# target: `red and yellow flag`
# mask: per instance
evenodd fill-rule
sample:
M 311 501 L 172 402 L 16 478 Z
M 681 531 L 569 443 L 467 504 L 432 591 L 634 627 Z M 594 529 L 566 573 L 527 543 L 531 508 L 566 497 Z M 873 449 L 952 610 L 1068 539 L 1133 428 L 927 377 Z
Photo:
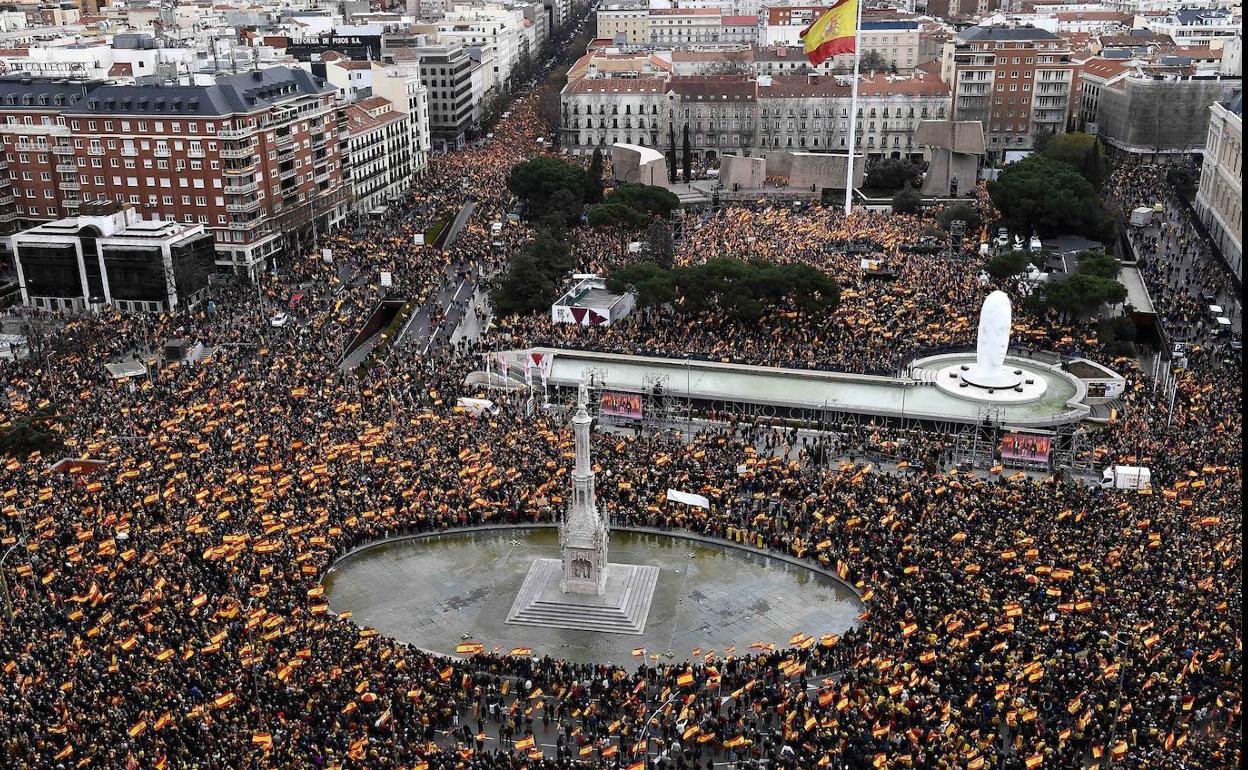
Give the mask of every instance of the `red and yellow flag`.
M 858 0 L 838 0 L 807 28 L 800 33 L 805 52 L 812 66 L 817 66 L 828 58 L 841 53 L 853 53 L 855 49 Z

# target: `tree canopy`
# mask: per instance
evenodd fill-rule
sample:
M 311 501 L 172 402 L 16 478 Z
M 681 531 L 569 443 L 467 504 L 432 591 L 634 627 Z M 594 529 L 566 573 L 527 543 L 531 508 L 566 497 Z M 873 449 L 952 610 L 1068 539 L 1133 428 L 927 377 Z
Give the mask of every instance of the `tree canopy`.
M 1025 270 L 1031 261 L 1031 256 L 1029 252 L 1021 250 L 1013 250 L 996 256 L 986 262 L 985 270 L 993 279 L 1000 280 L 1012 277 L 1021 273 Z
M 491 292 L 491 304 L 500 315 L 520 314 L 547 311 L 558 295 L 565 276 L 572 271 L 575 265 L 568 243 L 547 230 L 539 229 L 534 238 L 521 249 L 511 260 L 506 271 Z
M 909 185 L 919 179 L 919 168 L 909 160 L 888 158 L 879 161 L 868 168 L 864 186 L 868 188 L 887 191 L 897 190 Z
M 1080 132 L 1073 132 L 1054 135 L 1046 142 L 1042 153 L 1044 157 L 1068 165 L 1083 175 L 1094 188 L 1098 189 L 1103 185 L 1106 175 L 1107 163 L 1105 149 L 1096 136 Z
M 1099 234 L 1102 223 L 1101 207 L 1093 187 L 1080 173 L 1066 164 L 1034 153 L 1026 159 L 1009 164 L 995 181 L 989 183 L 988 190 L 1004 224 L 1014 233 L 1046 236 L 1076 233 L 1094 235 Z
M 545 213 L 557 193 L 564 193 L 558 200 L 564 209 L 574 202 L 577 207 L 585 200 L 587 182 L 585 172 L 580 166 L 560 159 L 543 156 L 519 163 L 511 169 L 507 181 L 508 190 L 525 202 L 526 217 L 533 218 Z
M 608 288 L 613 291 L 635 290 L 639 307 L 650 307 L 671 304 L 677 312 L 684 314 L 713 310 L 722 312 L 737 320 L 750 321 L 759 319 L 767 310 L 779 307 L 792 307 L 806 313 L 830 313 L 839 305 L 840 287 L 833 279 L 811 266 L 796 264 L 778 264 L 761 260 L 746 261 L 718 257 L 702 264 L 666 270 L 652 262 L 633 264 L 614 270 L 608 277 Z

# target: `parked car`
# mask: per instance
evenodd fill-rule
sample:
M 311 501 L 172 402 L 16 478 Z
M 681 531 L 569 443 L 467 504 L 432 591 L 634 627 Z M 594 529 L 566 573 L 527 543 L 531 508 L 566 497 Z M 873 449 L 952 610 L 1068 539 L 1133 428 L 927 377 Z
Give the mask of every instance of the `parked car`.
M 292 318 L 285 312 L 280 312 L 274 315 L 270 321 L 270 325 L 273 327 L 283 327 L 289 324 Z

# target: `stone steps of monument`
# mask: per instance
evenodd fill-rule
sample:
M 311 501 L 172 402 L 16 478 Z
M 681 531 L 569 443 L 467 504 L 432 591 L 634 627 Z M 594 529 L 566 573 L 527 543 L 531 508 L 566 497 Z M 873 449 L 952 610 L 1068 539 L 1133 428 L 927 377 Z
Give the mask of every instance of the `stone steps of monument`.
M 644 600 L 643 594 L 634 590 L 644 579 L 644 570 L 633 570 L 629 575 L 624 592 L 629 600 L 622 606 L 609 606 L 577 605 L 577 612 L 579 616 L 592 620 L 611 622 L 627 622 L 640 602 Z M 566 612 L 567 604 L 545 601 L 537 599 L 523 613 L 531 613 L 535 611 L 541 613 Z
M 563 603 L 533 598 L 524 608 L 511 612 L 507 622 L 548 627 L 622 634 L 639 634 L 643 632 L 653 591 L 653 581 L 657 579 L 657 568 L 644 566 L 632 570 L 623 591 L 627 599 L 623 605 L 615 607 Z

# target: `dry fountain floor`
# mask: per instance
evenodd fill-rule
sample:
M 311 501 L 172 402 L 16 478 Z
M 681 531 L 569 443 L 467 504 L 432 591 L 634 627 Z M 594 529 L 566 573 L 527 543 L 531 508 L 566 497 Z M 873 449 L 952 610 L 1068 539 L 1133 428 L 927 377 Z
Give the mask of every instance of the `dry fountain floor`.
M 558 558 L 557 533 L 553 528 L 492 530 L 448 534 L 390 542 L 354 553 L 337 562 L 323 581 L 332 612 L 351 611 L 354 622 L 432 652 L 450 654 L 465 636 L 504 653 L 516 648 L 532 648 L 535 655 L 551 655 L 578 662 L 601 662 L 633 667 L 642 661 L 631 654 L 635 648 L 683 661 L 695 648 L 704 653 L 735 646 L 738 655 L 747 654 L 752 643 L 769 641 L 785 647 L 793 634 L 840 634 L 855 625 L 862 607 L 853 592 L 833 578 L 788 562 L 741 549 L 667 535 L 612 531 L 609 558 L 612 563 L 658 566 L 658 579 L 643 634 L 617 634 L 511 624 L 505 619 L 535 558 Z

